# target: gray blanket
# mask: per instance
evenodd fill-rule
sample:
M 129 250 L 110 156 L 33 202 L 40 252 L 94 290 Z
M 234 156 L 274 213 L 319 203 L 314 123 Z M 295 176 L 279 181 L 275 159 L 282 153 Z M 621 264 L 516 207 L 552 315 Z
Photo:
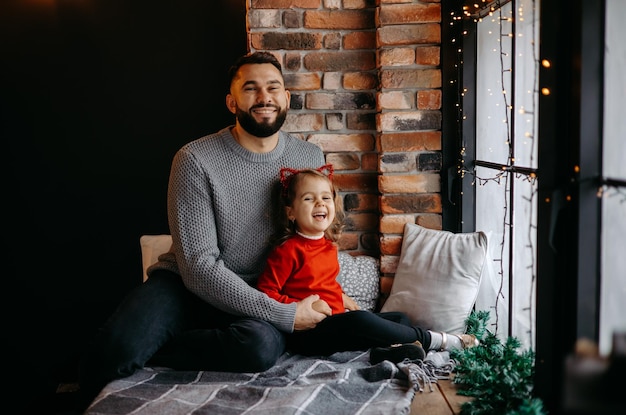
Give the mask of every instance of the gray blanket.
M 153 415 L 203 414 L 222 415 L 230 414 L 269 415 L 304 414 L 310 415 L 387 414 L 394 415 L 409 414 L 411 401 L 417 390 L 423 390 L 424 383 L 437 380 L 425 377 L 415 365 L 399 367 L 387 361 L 374 365 L 368 364 L 368 352 L 342 352 L 324 358 L 285 354 L 274 368 L 260 373 L 235 373 L 200 371 L 178 371 L 162 368 L 146 368 L 129 377 L 112 382 L 99 394 L 85 414 L 96 415 L 148 414 Z

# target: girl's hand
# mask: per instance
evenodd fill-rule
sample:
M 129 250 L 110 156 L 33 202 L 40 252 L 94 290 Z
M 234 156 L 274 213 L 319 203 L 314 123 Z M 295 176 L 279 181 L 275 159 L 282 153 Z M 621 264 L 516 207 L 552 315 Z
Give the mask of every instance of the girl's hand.
M 358 310 L 360 309 L 359 305 L 350 297 L 344 293 L 342 293 L 344 308 L 351 311 Z
M 295 321 L 294 324 L 294 330 L 305 330 L 313 328 L 321 321 L 332 314 L 332 311 L 326 302 L 320 299 L 319 295 L 314 294 L 296 303 L 297 304 Z M 316 306 L 320 311 L 314 309 L 313 304 L 317 302 Z
M 327 314 L 330 307 L 328 305 L 325 301 L 320 299 L 320 300 L 315 301 L 312 303 L 312 307 L 315 311 L 328 315 L 330 314 Z

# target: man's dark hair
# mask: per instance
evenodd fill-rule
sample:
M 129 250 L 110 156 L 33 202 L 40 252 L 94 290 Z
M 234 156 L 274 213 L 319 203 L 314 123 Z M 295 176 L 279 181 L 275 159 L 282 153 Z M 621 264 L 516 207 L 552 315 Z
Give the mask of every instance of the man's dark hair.
M 263 64 L 267 63 L 271 64 L 276 67 L 282 75 L 282 67 L 280 63 L 274 55 L 268 52 L 254 52 L 242 56 L 238 59 L 235 62 L 228 70 L 228 85 L 230 86 L 236 74 L 240 67 L 246 64 Z

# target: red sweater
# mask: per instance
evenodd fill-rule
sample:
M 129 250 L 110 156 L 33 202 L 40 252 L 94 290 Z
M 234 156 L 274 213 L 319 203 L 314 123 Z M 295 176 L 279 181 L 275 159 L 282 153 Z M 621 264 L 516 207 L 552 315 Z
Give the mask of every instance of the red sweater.
M 336 279 L 340 271 L 337 253 L 337 247 L 330 241 L 325 238 L 314 240 L 308 239 L 299 235 L 295 235 L 270 252 L 265 270 L 258 278 L 257 288 L 271 297 L 283 303 L 290 303 L 299 301 L 312 294 L 317 294 L 331 306 L 333 314 L 345 312 L 342 294 L 342 288 Z

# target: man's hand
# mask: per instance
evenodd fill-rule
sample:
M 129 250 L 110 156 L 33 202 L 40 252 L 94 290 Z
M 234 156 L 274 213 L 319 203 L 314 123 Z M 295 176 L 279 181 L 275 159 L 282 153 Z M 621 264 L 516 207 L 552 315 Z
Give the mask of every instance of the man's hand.
M 326 302 L 320 299 L 319 295 L 315 294 L 305 298 L 297 303 L 296 315 L 295 319 L 294 330 L 305 330 L 313 328 L 321 321 L 328 316 L 332 315 L 332 311 Z M 315 308 L 313 305 L 315 302 Z
M 360 309 L 359 305 L 350 297 L 344 293 L 342 293 L 344 308 L 351 311 L 358 310 Z

